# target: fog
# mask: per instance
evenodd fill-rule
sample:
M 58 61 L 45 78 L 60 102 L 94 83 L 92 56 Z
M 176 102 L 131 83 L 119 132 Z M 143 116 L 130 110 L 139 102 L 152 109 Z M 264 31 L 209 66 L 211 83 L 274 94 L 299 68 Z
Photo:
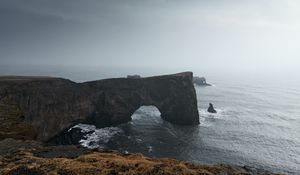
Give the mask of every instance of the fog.
M 300 60 L 300 0 L 229 0 L 225 1 L 209 0 L 191 0 L 187 1 L 171 0 L 122 0 L 116 1 L 106 0 L 0 0 L 0 74 L 24 74 L 53 73 L 64 66 L 72 70 L 90 71 L 97 70 L 105 74 L 106 71 L 119 75 L 129 73 L 151 74 L 170 73 L 190 70 L 202 75 L 221 74 L 245 74 L 295 77 L 299 74 Z M 48 67 L 47 71 L 42 67 Z

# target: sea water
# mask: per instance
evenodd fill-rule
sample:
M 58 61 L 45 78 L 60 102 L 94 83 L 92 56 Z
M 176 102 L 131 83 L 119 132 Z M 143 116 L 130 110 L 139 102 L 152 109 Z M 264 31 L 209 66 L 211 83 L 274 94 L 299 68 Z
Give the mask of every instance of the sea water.
M 125 153 L 130 152 L 140 152 L 148 156 L 157 157 L 171 157 L 179 159 L 204 163 L 241 165 L 245 165 L 268 170 L 286 172 L 292 174 L 300 174 L 300 82 L 295 75 L 280 77 L 273 75 L 266 77 L 250 75 L 237 77 L 230 75 L 220 74 L 213 77 L 211 73 L 206 79 L 214 86 L 201 87 L 195 86 L 201 123 L 197 126 L 182 126 L 174 125 L 161 119 L 159 110 L 153 106 L 143 106 L 133 114 L 132 121 L 115 127 L 97 128 L 92 125 L 81 124 L 76 126 L 81 128 L 88 134 L 79 142 L 84 146 L 90 148 L 106 148 L 118 150 Z M 38 70 L 34 68 L 23 69 L 24 67 L 16 68 L 0 67 L 1 75 L 13 74 L 26 75 L 43 75 L 65 77 L 75 81 L 84 81 L 111 77 L 98 71 L 92 72 L 65 68 L 61 69 L 45 68 Z M 213 103 L 218 113 L 212 114 L 206 112 L 209 102 Z
M 161 119 L 160 113 L 156 107 L 152 106 L 143 106 L 134 113 L 130 122 L 118 126 L 98 129 L 90 125 L 81 125 L 77 126 L 89 131 L 94 131 L 81 140 L 81 144 L 86 147 L 93 148 L 97 147 L 113 149 L 125 152 L 140 152 L 148 156 L 155 157 L 171 157 L 179 159 L 203 163 L 221 164 L 220 163 L 244 166 L 245 165 L 254 167 L 260 169 L 290 173 L 291 174 L 300 174 L 300 86 L 283 84 L 275 82 L 239 81 L 215 79 L 212 86 L 195 86 L 197 94 L 199 115 L 201 124 L 198 126 L 182 126 L 174 125 Z M 207 112 L 209 102 L 213 103 L 217 111 L 217 114 L 211 114 Z

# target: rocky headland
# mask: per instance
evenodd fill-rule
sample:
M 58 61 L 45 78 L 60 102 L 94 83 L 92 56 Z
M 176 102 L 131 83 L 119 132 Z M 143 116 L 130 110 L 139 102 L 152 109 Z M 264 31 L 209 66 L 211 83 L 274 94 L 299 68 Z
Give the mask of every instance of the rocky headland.
M 59 136 L 71 127 L 79 123 L 88 123 L 100 127 L 116 125 L 130 121 L 133 113 L 142 105 L 155 105 L 161 113 L 161 117 L 165 120 L 175 124 L 190 125 L 199 125 L 199 118 L 196 95 L 193 83 L 193 75 L 190 71 L 178 74 L 141 78 L 119 78 L 77 83 L 63 78 L 41 77 L 5 76 L 0 77 L 0 175 L 7 175 L 88 175 L 105 174 L 109 175 L 122 174 L 187 174 L 191 175 L 196 174 L 269 174 L 273 173 L 248 167 L 241 167 L 226 165 L 203 165 L 167 158 L 158 159 L 146 157 L 140 154 L 122 153 L 110 150 L 103 150 L 97 149 L 89 150 L 77 145 L 59 146 L 55 145 L 49 146 L 49 141 Z
M 160 110 L 162 119 L 175 124 L 190 125 L 195 125 L 199 124 L 199 117 L 197 105 L 196 93 L 192 81 L 192 72 L 184 72 L 178 74 L 141 78 L 119 78 L 109 79 L 80 83 L 76 83 L 66 79 L 46 77 L 19 77 L 13 76 L 0 77 L 0 138 L 32 139 L 45 142 L 58 135 L 65 130 L 79 123 L 89 123 L 101 127 L 116 125 L 130 121 L 133 113 L 140 107 L 144 105 L 154 105 Z

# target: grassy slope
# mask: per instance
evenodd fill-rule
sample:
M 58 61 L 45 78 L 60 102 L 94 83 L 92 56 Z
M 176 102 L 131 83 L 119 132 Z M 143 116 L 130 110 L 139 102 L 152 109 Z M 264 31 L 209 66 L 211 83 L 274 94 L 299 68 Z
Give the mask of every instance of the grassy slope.
M 186 175 L 203 174 L 207 175 L 218 174 L 254 174 L 253 171 L 249 171 L 244 168 L 225 165 L 200 165 L 168 158 L 162 158 L 158 159 L 146 157 L 141 154 L 123 154 L 115 151 L 93 150 L 88 150 L 74 146 L 50 146 L 46 147 L 37 142 L 31 141 L 19 141 L 11 139 L 7 139 L 3 141 L 0 141 L 0 174 L 5 175 L 20 174 L 24 175 L 28 174 L 33 175 L 45 174 L 58 175 L 102 175 L 100 174 L 111 175 L 119 174 L 126 175 L 135 175 L 133 174 L 148 175 L 156 174 L 163 175 L 179 174 Z M 272 173 L 261 171 L 256 174 L 272 174 Z

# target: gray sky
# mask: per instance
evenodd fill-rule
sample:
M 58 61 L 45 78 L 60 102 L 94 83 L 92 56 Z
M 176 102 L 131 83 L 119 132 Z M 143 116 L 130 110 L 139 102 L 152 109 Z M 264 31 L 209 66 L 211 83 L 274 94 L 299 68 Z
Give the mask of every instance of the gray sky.
M 153 68 L 178 71 L 183 70 L 201 71 L 206 73 L 213 72 L 247 72 L 289 74 L 297 74 L 300 64 L 300 0 L 187 0 L 183 1 L 177 0 L 59 0 L 0 0 L 0 66 L 13 65 L 25 66 L 38 65 L 59 65 L 97 67 L 144 68 Z

